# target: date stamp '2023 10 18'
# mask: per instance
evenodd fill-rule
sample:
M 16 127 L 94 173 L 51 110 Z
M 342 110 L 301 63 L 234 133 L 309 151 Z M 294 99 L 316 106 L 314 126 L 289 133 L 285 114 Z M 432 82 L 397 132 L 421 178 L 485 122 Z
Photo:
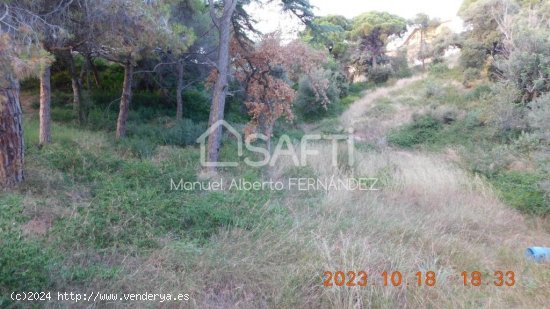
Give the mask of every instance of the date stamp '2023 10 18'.
M 356 287 L 378 286 L 409 287 L 435 287 L 437 284 L 437 274 L 433 271 L 419 271 L 410 276 L 399 271 L 386 271 L 373 274 L 370 274 L 365 271 L 325 271 L 323 275 L 323 287 Z M 516 282 L 515 271 L 504 271 L 498 270 L 493 272 L 483 273 L 479 271 L 461 272 L 459 276 L 455 276 L 447 277 L 467 287 L 493 286 L 498 287 L 513 287 Z

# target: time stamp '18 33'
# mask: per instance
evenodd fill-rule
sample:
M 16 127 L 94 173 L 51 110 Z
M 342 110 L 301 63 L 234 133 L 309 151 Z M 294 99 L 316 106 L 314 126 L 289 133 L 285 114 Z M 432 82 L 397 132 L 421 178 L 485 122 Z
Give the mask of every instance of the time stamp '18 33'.
M 410 287 L 435 287 L 438 281 L 437 274 L 433 271 L 419 271 L 413 274 L 406 274 L 399 271 L 386 271 L 374 273 L 369 273 L 365 271 L 325 271 L 323 275 L 323 287 L 358 287 L 377 286 Z M 459 276 L 446 276 L 447 279 L 456 280 L 457 283 L 462 284 L 466 287 L 479 287 L 484 286 L 507 287 L 513 287 L 516 283 L 516 276 L 514 271 L 502 270 L 498 270 L 493 272 L 483 272 L 477 271 L 465 272 L 461 272 Z

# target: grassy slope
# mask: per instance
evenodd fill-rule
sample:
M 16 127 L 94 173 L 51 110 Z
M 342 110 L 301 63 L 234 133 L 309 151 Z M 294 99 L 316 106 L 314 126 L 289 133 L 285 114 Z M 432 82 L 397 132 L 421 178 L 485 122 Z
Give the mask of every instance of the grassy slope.
M 40 150 L 36 148 L 36 118 L 25 123 L 27 150 L 27 181 L 17 192 L 0 194 L 0 260 L 9 266 L 0 268 L 0 295 L 12 290 L 42 289 L 76 291 L 191 293 L 190 305 L 198 308 L 219 307 L 333 308 L 372 307 L 540 307 L 549 300 L 550 271 L 545 266 L 527 263 L 522 255 L 526 246 L 550 243 L 550 235 L 501 202 L 494 190 L 486 181 L 462 170 L 459 152 L 445 146 L 437 148 L 398 149 L 388 146 L 386 136 L 394 128 L 408 123 L 416 112 L 426 109 L 425 92 L 435 89 L 423 80 L 400 84 L 383 95 L 365 97 L 350 108 L 356 112 L 345 114 L 342 126 L 334 120 L 324 121 L 317 130 L 331 133 L 353 123 L 359 151 L 355 170 L 330 168 L 323 157 L 310 160 L 310 169 L 294 169 L 287 161 L 268 174 L 274 178 L 306 175 L 347 177 L 351 174 L 381 178 L 381 190 L 376 192 L 353 192 L 331 191 L 326 194 L 294 192 L 256 194 L 244 192 L 185 193 L 169 191 L 169 178 L 196 179 L 198 168 L 198 148 L 157 147 L 152 157 L 142 158 L 133 154 L 131 145 L 114 143 L 110 134 L 73 129 L 64 125 L 54 125 L 54 144 Z M 379 285 L 365 288 L 322 288 L 321 277 L 325 270 L 366 270 Z M 477 270 L 488 276 L 498 269 L 516 271 L 516 287 L 462 287 L 460 272 Z M 411 281 L 417 271 L 436 271 L 437 287 L 381 288 L 381 272 L 399 270 Z M 224 178 L 235 176 L 253 180 L 261 179 L 261 171 L 237 170 L 223 171 Z M 224 157 L 234 156 L 234 144 L 227 140 L 222 153 Z M 322 153 L 331 153 L 327 146 L 318 145 Z M 449 89 L 450 96 L 461 95 Z

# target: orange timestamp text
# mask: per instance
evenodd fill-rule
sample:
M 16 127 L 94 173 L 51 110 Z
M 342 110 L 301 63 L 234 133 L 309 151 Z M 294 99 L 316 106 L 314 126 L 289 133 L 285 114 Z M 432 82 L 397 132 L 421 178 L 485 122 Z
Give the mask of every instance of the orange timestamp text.
M 414 287 L 435 287 L 437 283 L 437 274 L 433 271 L 419 271 L 411 275 L 405 274 L 399 271 L 389 271 L 379 272 L 371 275 L 365 271 L 342 271 L 325 271 L 322 280 L 324 287 L 362 287 L 373 286 Z M 516 282 L 515 272 L 498 270 L 491 273 L 483 273 L 479 271 L 463 272 L 460 275 L 462 284 L 466 287 L 495 286 L 498 287 L 513 287 Z

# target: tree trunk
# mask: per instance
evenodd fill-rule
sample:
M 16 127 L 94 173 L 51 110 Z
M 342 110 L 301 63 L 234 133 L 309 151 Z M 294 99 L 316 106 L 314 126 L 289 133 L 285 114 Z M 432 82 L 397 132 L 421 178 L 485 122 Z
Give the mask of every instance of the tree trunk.
M 100 83 L 99 74 L 97 70 L 97 69 L 93 63 L 92 59 L 89 55 L 87 58 L 86 56 L 87 65 L 92 71 L 94 77 L 94 81 L 97 88 L 101 87 L 100 86 Z
M 177 69 L 178 73 L 177 82 L 177 88 L 176 93 L 177 105 L 176 118 L 178 121 L 182 119 L 183 111 L 183 100 L 182 95 L 184 84 L 184 64 L 181 60 L 178 64 Z
M 50 113 L 51 101 L 51 87 L 50 83 L 51 75 L 51 68 L 49 64 L 44 66 L 44 68 L 40 74 L 40 104 L 39 117 L 40 121 L 39 134 L 39 144 L 42 145 L 49 144 L 51 141 L 51 117 Z
M 87 60 L 89 58 L 85 58 L 87 59 L 82 67 L 82 69 L 80 75 L 80 80 L 84 82 L 84 78 L 86 78 L 86 88 L 88 91 L 91 89 L 90 74 L 90 61 Z
M 218 74 L 216 82 L 214 86 L 209 121 L 209 126 L 213 125 L 219 121 L 224 119 L 224 113 L 227 90 L 230 52 L 231 24 L 231 19 L 238 0 L 225 1 L 223 15 L 219 18 L 215 18 L 214 23 L 216 23 L 219 30 L 219 43 L 217 65 Z M 218 126 L 208 138 L 207 151 L 207 159 L 209 163 L 218 162 L 222 135 L 222 127 Z M 217 172 L 215 167 L 208 167 L 208 173 L 213 174 Z M 211 9 L 213 11 L 213 1 L 209 0 Z
M 22 123 L 22 113 L 19 98 L 19 85 L 17 80 L 7 72 L 5 70 L 0 77 L 0 188 L 7 188 L 12 187 L 23 181 L 24 177 L 23 171 L 24 159 L 24 147 Z
M 69 65 L 69 70 L 71 77 L 72 86 L 73 94 L 73 109 L 78 115 L 79 122 L 81 125 L 85 123 L 86 119 L 86 115 L 85 110 L 83 105 L 82 94 L 82 83 L 76 68 L 75 62 L 71 52 L 67 54 Z
M 126 129 L 126 124 L 128 117 L 129 107 L 131 102 L 132 94 L 133 70 L 133 66 L 129 59 L 124 66 L 124 77 L 123 90 L 121 99 L 120 104 L 119 114 L 117 122 L 116 138 L 121 139 L 125 137 Z

